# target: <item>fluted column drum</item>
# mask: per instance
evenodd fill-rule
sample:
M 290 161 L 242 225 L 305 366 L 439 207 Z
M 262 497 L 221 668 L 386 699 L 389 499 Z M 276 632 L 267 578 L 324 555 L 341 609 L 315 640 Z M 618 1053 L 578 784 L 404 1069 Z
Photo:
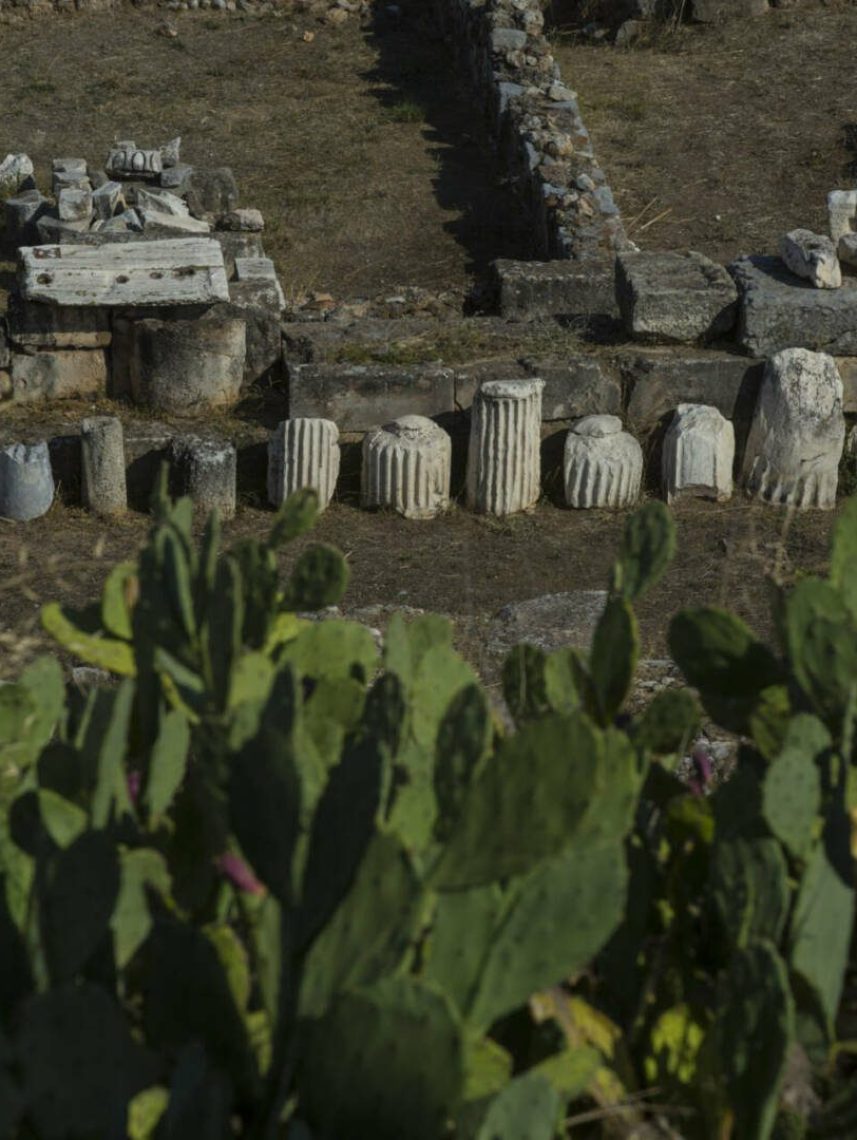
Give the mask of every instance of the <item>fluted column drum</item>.
M 504 380 L 483 383 L 475 398 L 472 409 L 467 475 L 467 505 L 479 513 L 506 515 L 531 508 L 539 499 L 541 470 L 540 455 L 543 380 L 539 379 Z
M 609 415 L 592 415 L 579 420 L 570 430 L 566 438 L 564 453 L 564 480 L 566 503 L 574 508 L 622 508 L 634 505 L 639 497 L 643 466 L 642 450 L 637 440 L 629 433 L 623 431 L 620 417 Z
M 316 491 L 321 511 L 327 507 L 334 493 L 340 468 L 339 430 L 332 421 L 320 418 L 296 418 L 280 423 L 269 439 L 267 488 L 269 500 L 274 506 L 278 506 L 298 489 L 310 488 Z
M 664 438 L 662 454 L 662 474 L 665 496 L 669 504 L 683 496 L 708 497 L 720 502 L 728 500 L 732 496 L 735 441 L 733 425 L 713 406 L 690 404 L 679 404 Z
M 390 507 L 407 518 L 431 518 L 448 507 L 450 490 L 451 442 L 449 435 L 429 418 L 409 414 L 366 434 L 363 445 L 362 502 L 365 507 Z

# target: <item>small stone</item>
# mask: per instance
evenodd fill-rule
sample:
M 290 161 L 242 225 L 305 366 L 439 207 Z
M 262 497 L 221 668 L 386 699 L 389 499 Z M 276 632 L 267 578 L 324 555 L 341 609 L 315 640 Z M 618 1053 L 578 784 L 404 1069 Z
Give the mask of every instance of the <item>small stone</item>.
M 84 506 L 92 512 L 102 516 L 109 516 L 123 513 L 127 508 L 126 472 L 124 449 L 124 436 L 121 422 L 118 418 L 105 416 L 83 419 L 81 432 L 82 492 Z
M 834 243 L 838 242 L 841 237 L 852 232 L 857 214 L 857 190 L 834 190 L 829 193 L 827 197 L 830 236 Z
M 815 234 L 806 229 L 796 229 L 784 235 L 780 242 L 780 254 L 785 265 L 799 277 L 806 278 L 817 288 L 836 289 L 842 285 L 841 272 L 834 243 L 828 236 Z
M 221 216 L 218 222 L 218 229 L 230 231 L 251 232 L 262 232 L 264 228 L 264 219 L 260 210 L 251 208 L 243 208 L 231 211 Z
M 634 505 L 639 497 L 643 465 L 642 449 L 636 438 L 622 430 L 621 419 L 611 415 L 592 415 L 579 420 L 571 429 L 566 438 L 563 463 L 566 504 L 575 508 L 622 508 Z
M 363 468 L 361 497 L 363 507 L 385 507 L 393 509 L 406 518 L 419 519 L 433 518 L 449 506 L 451 459 L 451 440 L 448 434 L 429 418 L 417 415 L 407 415 L 367 434 L 363 441 Z
M 333 26 L 339 26 L 348 20 L 349 14 L 346 10 L 337 7 L 331 9 L 326 13 L 325 18 L 326 22 Z
M 60 221 L 68 223 L 84 221 L 88 223 L 92 217 L 93 207 L 93 196 L 91 190 L 73 189 L 65 189 L 60 191 L 58 199 L 58 212 Z
M 34 168 L 31 159 L 25 154 L 7 154 L 0 164 L 0 198 L 4 198 L 15 194 L 20 190 L 28 189 L 34 186 L 33 178 Z
M 234 517 L 236 506 L 237 456 L 235 447 L 230 442 L 218 442 L 190 436 L 173 439 L 170 450 L 174 481 L 179 494 L 191 496 L 196 510 L 206 515 L 216 509 L 222 520 Z
M 281 309 L 285 308 L 285 298 L 272 260 L 268 258 L 235 258 L 235 276 L 237 281 L 260 280 L 271 282 L 276 289 L 279 299 Z
M 268 474 L 267 479 L 268 499 L 276 508 L 293 493 L 303 488 L 313 488 L 319 497 L 319 510 L 325 510 L 334 494 L 340 466 L 339 432 L 333 421 L 317 418 L 297 418 L 282 422 L 272 434 L 268 446 Z
M 92 205 L 96 218 L 103 221 L 109 220 L 116 214 L 124 210 L 125 206 L 124 192 L 122 184 L 108 179 L 92 193 Z
M 21 521 L 28 521 L 39 517 L 48 511 L 53 501 L 55 489 L 48 447 L 45 440 L 32 445 L 20 443 L 0 448 L 0 517 Z
M 173 168 L 179 164 L 181 143 L 181 137 L 179 136 L 172 139 L 160 148 L 161 161 L 163 169 Z
M 809 508 L 832 509 L 835 505 L 839 463 L 844 447 L 843 383 L 832 356 L 799 348 L 790 348 L 777 353 L 767 361 L 744 457 L 744 479 L 747 490 L 754 497 L 773 504 Z
M 489 381 L 482 385 L 473 402 L 467 469 L 467 500 L 470 507 L 478 512 L 501 516 L 528 509 L 537 503 L 540 492 L 540 437 L 543 379 L 534 378 L 525 380 Z
M 679 404 L 664 440 L 662 459 L 662 472 L 665 496 L 669 504 L 686 495 L 711 498 L 719 502 L 727 501 L 732 495 L 735 440 L 733 425 L 714 407 L 696 404 Z

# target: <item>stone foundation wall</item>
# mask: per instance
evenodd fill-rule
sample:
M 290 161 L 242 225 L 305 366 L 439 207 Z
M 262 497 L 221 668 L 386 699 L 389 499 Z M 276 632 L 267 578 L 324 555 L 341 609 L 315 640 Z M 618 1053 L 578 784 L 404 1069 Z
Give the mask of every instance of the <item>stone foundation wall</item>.
M 534 249 L 540 257 L 590 261 L 611 255 L 629 245 L 606 176 L 598 164 L 573 91 L 565 86 L 544 34 L 544 17 L 539 0 L 434 0 L 438 18 L 481 105 L 521 204 L 532 220 Z

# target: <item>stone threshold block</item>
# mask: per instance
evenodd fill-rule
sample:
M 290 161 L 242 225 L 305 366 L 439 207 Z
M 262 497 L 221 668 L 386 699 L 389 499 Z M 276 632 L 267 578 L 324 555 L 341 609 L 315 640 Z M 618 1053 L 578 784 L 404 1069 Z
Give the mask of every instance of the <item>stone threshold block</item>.
M 584 263 L 570 260 L 532 261 L 500 260 L 495 261 L 493 268 L 500 315 L 509 320 L 524 321 L 552 316 L 585 317 L 599 315 L 618 316 L 614 292 L 614 269 L 610 261 L 594 260 Z
M 469 507 L 479 513 L 501 516 L 529 509 L 536 504 L 540 493 L 540 442 L 542 379 L 532 378 L 504 381 L 490 381 L 482 385 L 473 403 L 467 467 L 467 502 Z
M 106 352 L 99 349 L 49 349 L 28 353 L 16 352 L 12 354 L 11 373 L 12 400 L 20 402 L 107 395 L 108 371 Z
M 739 288 L 740 308 L 738 339 L 743 348 L 752 355 L 766 357 L 787 348 L 799 347 L 841 355 L 857 354 L 857 279 L 847 276 L 838 290 L 817 290 L 808 282 L 796 278 L 778 257 L 754 256 L 737 260 L 729 268 Z
M 433 417 L 455 411 L 454 372 L 434 364 L 412 366 L 326 364 L 288 364 L 289 414 L 291 418 L 323 418 L 333 420 L 342 432 L 365 431 L 403 415 L 415 414 Z
M 843 385 L 834 360 L 829 355 L 792 347 L 773 355 L 767 363 L 757 406 L 744 454 L 744 483 L 749 494 L 770 504 L 808 508 L 831 509 L 835 506 L 839 464 L 845 444 L 845 422 L 843 412 Z
M 726 351 L 670 347 L 652 347 L 625 351 L 616 357 L 627 394 L 627 417 L 632 430 L 639 435 L 648 433 L 681 404 L 702 404 L 715 407 L 728 419 L 750 421 L 760 385 L 764 362 Z
M 633 506 L 639 499 L 643 468 L 643 456 L 640 444 L 630 433 L 624 432 L 619 417 L 611 415 L 592 415 L 583 418 L 573 425 L 566 438 L 563 467 L 566 504 L 575 508 L 623 508 Z
M 726 269 L 697 252 L 638 252 L 619 253 L 616 260 L 616 299 L 627 332 L 636 339 L 667 342 L 694 343 L 728 335 L 735 323 L 737 290 Z
M 268 447 L 267 491 L 270 503 L 277 508 L 293 493 L 306 487 L 315 490 L 318 496 L 320 510 L 326 509 L 334 495 L 340 467 L 339 430 L 332 421 L 316 418 L 299 418 L 282 422 L 270 436 Z
M 9 445 L 0 449 L 0 517 L 17 521 L 29 521 L 47 513 L 53 501 L 55 490 L 48 446 L 45 440 L 32 445 L 20 443 Z
M 677 409 L 664 439 L 662 455 L 662 472 L 664 491 L 667 502 L 671 504 L 680 498 L 688 496 L 710 498 L 720 502 L 728 501 L 732 496 L 735 449 L 735 436 L 733 426 L 716 408 L 697 404 L 681 404 Z
M 451 470 L 451 440 L 448 434 L 430 419 L 416 415 L 407 415 L 366 434 L 363 441 L 361 498 L 364 508 L 387 507 L 409 519 L 426 519 L 434 517 L 449 507 Z
M 24 298 L 61 305 L 87 306 L 194 304 L 228 300 L 228 286 L 221 245 L 212 238 L 193 238 L 161 241 L 111 244 L 99 246 L 52 245 L 20 248 L 19 282 Z

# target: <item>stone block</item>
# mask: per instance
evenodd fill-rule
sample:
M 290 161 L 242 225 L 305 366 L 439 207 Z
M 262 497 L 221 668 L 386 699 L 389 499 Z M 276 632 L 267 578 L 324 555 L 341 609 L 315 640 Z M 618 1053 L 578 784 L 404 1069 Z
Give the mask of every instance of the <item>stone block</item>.
M 665 496 L 669 504 L 684 496 L 711 498 L 719 502 L 726 501 L 732 496 L 735 437 L 733 426 L 716 408 L 697 404 L 679 404 L 665 437 L 662 453 L 662 475 Z
M 262 257 L 258 258 L 235 258 L 235 277 L 238 282 L 255 281 L 267 281 L 277 289 L 280 311 L 285 307 L 285 300 L 274 263 L 270 258 Z
M 530 320 L 553 316 L 584 317 L 595 315 L 616 316 L 618 312 L 614 294 L 614 273 L 612 265 L 597 261 L 583 264 L 569 260 L 529 261 L 497 260 L 494 265 L 500 315 L 511 320 Z
M 843 386 L 843 411 L 847 414 L 857 414 L 857 356 L 838 356 L 833 359 L 841 378 Z
M 19 276 L 21 290 L 26 299 L 73 306 L 194 304 L 228 300 L 228 287 L 221 249 L 217 242 L 204 238 L 97 246 L 46 246 L 21 249 Z
M 193 173 L 193 167 L 187 164 L 181 163 L 177 163 L 175 166 L 162 170 L 160 177 L 160 185 L 165 188 L 176 191 L 178 193 L 184 193 Z
M 239 398 L 243 380 L 246 350 L 246 326 L 242 319 L 228 318 L 218 314 L 207 319 L 176 320 L 144 319 L 130 322 L 129 380 L 134 401 L 150 408 L 175 414 L 192 414 L 203 409 L 234 404 Z
M 135 207 L 141 210 L 146 209 L 181 218 L 189 218 L 190 210 L 185 201 L 179 196 L 165 189 L 141 187 L 136 190 L 134 203 Z
M 837 244 L 837 256 L 842 263 L 853 268 L 857 268 L 857 233 L 846 233 L 839 238 Z
M 108 377 L 107 359 L 104 350 L 94 349 L 37 350 L 34 354 L 13 352 L 11 371 L 12 399 L 19 402 L 80 397 L 99 397 L 107 395 Z
M 852 232 L 854 228 L 855 217 L 857 217 L 857 190 L 834 190 L 829 193 L 827 197 L 830 236 L 834 243 L 838 242 L 841 237 Z
M 75 171 L 55 171 L 52 175 L 52 195 L 58 199 L 64 190 L 70 190 L 92 192 L 93 187 L 90 179 L 86 174 Z
M 611 415 L 590 415 L 579 420 L 567 434 L 563 460 L 564 485 L 566 503 L 573 508 L 623 508 L 633 506 L 639 499 L 643 467 L 643 454 L 639 443 L 630 433 L 624 432 L 619 417 Z
M 189 216 L 182 216 L 147 207 L 137 206 L 136 212 L 140 219 L 144 231 L 148 234 L 154 234 L 165 237 L 199 234 L 209 234 L 211 227 L 207 221 Z
M 282 336 L 279 317 L 280 313 L 280 295 L 276 284 L 266 280 L 229 281 L 229 303 L 216 307 L 217 312 L 222 312 L 226 315 L 243 319 L 246 325 L 246 350 L 244 376 L 244 387 L 263 381 L 274 381 L 280 378 L 282 370 Z
M 264 251 L 261 234 L 257 232 L 216 230 L 211 233 L 212 239 L 217 241 L 221 246 L 226 272 L 230 278 L 234 273 L 236 260 L 240 258 L 255 258 L 264 256 Z
M 525 358 L 520 362 L 527 373 L 541 378 L 544 382 L 542 401 L 542 416 L 545 421 L 571 419 L 596 414 L 620 414 L 622 409 L 622 393 L 620 381 L 602 362 L 591 356 L 578 353 L 562 357 Z
M 31 160 L 26 154 L 7 154 L 0 164 L 0 198 L 5 198 L 17 194 L 19 190 L 30 189 L 34 184 L 33 180 L 34 168 Z
M 780 243 L 780 255 L 785 265 L 796 275 L 807 279 L 815 288 L 836 289 L 841 286 L 842 277 L 837 254 L 836 246 L 830 237 L 799 228 L 791 231 L 782 237 Z
M 126 147 L 118 145 L 109 152 L 105 168 L 109 175 L 123 180 L 134 179 L 151 179 L 161 174 L 163 168 L 162 157 L 159 150 L 145 150 L 131 146 Z
M 341 431 L 365 431 L 403 415 L 416 414 L 432 417 L 455 411 L 454 374 L 452 370 L 431 364 L 410 366 L 313 364 L 293 365 L 288 365 L 289 417 L 318 417 L 333 420 Z
M 829 355 L 800 348 L 790 348 L 774 354 L 767 362 L 755 414 L 744 454 L 744 483 L 750 495 L 775 505 L 832 509 L 835 505 L 839 464 L 845 443 L 845 422 L 843 412 L 843 385 L 834 361 Z
M 423 519 L 434 517 L 449 506 L 451 470 L 451 440 L 448 434 L 430 419 L 416 415 L 406 415 L 366 434 L 363 441 L 361 499 L 364 507 L 388 507 L 406 518 Z
M 683 403 L 712 405 L 729 419 L 750 419 L 761 379 L 762 362 L 737 355 L 714 350 L 704 352 L 663 348 L 650 348 L 620 357 L 619 364 L 629 394 L 627 408 L 628 421 L 635 432 L 642 434 L 651 431 L 662 418 Z
M 729 333 L 735 323 L 737 291 L 726 269 L 698 253 L 691 251 L 687 253 L 630 252 L 618 254 L 616 261 L 616 297 L 626 331 L 636 339 L 669 342 L 691 343 L 710 340 Z
M 237 454 L 234 445 L 227 441 L 217 441 L 189 436 L 173 439 L 170 446 L 171 468 L 173 490 L 179 494 L 191 496 L 196 511 L 205 516 L 216 510 L 221 519 L 230 519 L 235 515 L 237 487 Z
M 46 513 L 52 504 L 55 491 L 48 446 L 44 440 L 32 445 L 20 443 L 0 448 L 0 517 L 20 521 L 29 521 Z
M 11 293 L 7 316 L 9 340 L 17 347 L 27 349 L 64 348 L 107 348 L 112 340 L 108 313 L 106 309 L 59 306 L 25 300 L 17 293 Z
M 102 516 L 109 516 L 123 513 L 127 508 L 127 494 L 123 428 L 120 420 L 115 417 L 102 416 L 83 419 L 81 431 L 82 495 L 84 506 L 92 512 Z
M 7 318 L 0 317 L 0 369 L 8 369 L 11 361 L 11 349 L 9 341 Z
M 32 189 L 21 192 L 7 199 L 4 206 L 4 243 L 9 247 L 18 247 L 38 239 L 37 223 L 49 208 L 49 202 L 38 190 Z
M 251 232 L 262 232 L 264 228 L 264 219 L 260 210 L 252 208 L 243 208 L 234 210 L 220 216 L 217 222 L 217 228 L 228 231 Z
M 93 210 L 97 220 L 108 221 L 116 214 L 122 212 L 125 206 L 124 191 L 121 183 L 110 180 L 95 189 L 92 196 Z
M 185 194 L 191 213 L 198 217 L 206 215 L 218 215 L 228 213 L 236 208 L 238 201 L 238 190 L 233 173 L 230 168 L 211 169 L 211 170 L 195 168 L 188 179 Z
M 802 347 L 838 355 L 857 354 L 857 279 L 846 277 L 838 290 L 818 290 L 806 281 L 796 278 L 776 256 L 754 256 L 740 259 L 729 267 L 738 286 L 740 300 L 739 341 L 747 351 L 756 356 L 769 356 L 785 348 Z

